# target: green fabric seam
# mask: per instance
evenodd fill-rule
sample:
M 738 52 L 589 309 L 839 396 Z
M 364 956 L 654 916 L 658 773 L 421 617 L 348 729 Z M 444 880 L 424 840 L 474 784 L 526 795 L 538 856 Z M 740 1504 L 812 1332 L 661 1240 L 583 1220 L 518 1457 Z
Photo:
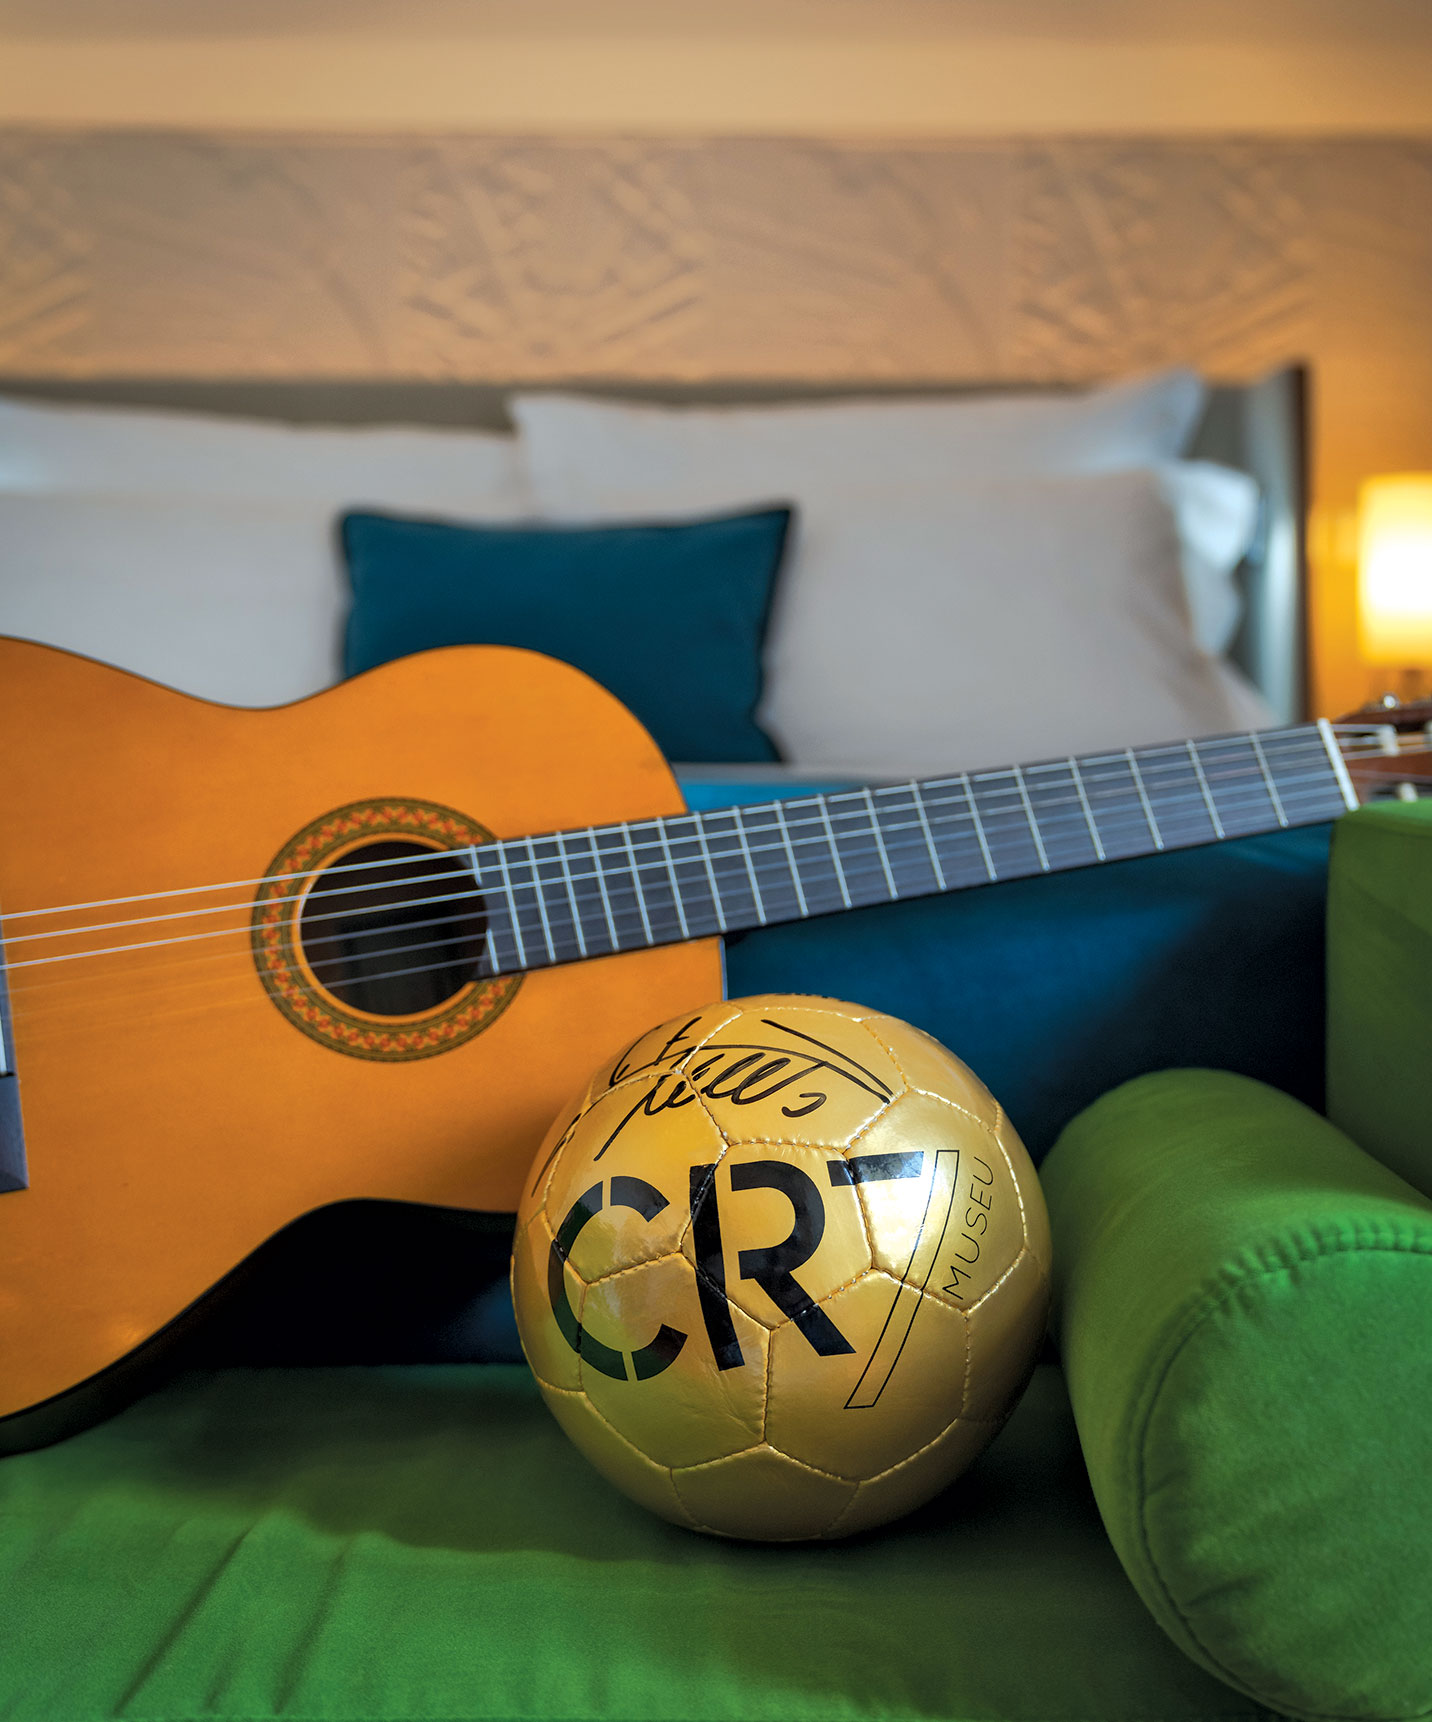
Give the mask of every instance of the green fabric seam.
M 215 1712 L 201 1712 L 127 1715 L 123 1722 L 335 1722 L 332 1717 L 321 1713 L 287 1714 L 280 1718 L 270 1713 L 241 1715 L 227 1711 L 221 1717 Z M 1260 1705 L 1256 1709 L 1201 1713 L 1195 1722 L 1268 1722 L 1279 1715 Z M 471 1715 L 425 1716 L 397 1716 L 386 1713 L 344 1718 L 342 1722 L 473 1722 Z M 1107 1716 L 1072 1717 L 1061 1715 L 1025 1718 L 1021 1722 L 1108 1722 Z M 1122 1722 L 1191 1722 L 1189 1717 L 1172 1718 L 1161 1715 L 1122 1718 Z M 531 1714 L 515 1714 L 484 1718 L 482 1722 L 535 1722 Z M 962 1716 L 949 1722 L 1003 1722 L 1003 1718 Z M 680 1722 L 731 1722 L 730 1717 L 684 1717 Z M 543 1718 L 541 1722 L 592 1722 L 590 1717 L 567 1716 L 560 1718 Z M 930 1718 L 911 1715 L 906 1722 L 931 1722 Z M 621 1718 L 608 1722 L 636 1722 L 636 1718 Z M 864 1722 L 877 1722 L 877 1718 L 869 1717 Z M 848 1716 L 841 1722 L 857 1722 Z M 879 1722 L 893 1722 L 883 1717 Z
M 1145 1485 L 1149 1425 L 1172 1368 L 1198 1328 L 1243 1289 L 1255 1283 L 1291 1273 L 1296 1267 L 1346 1254 L 1387 1254 L 1432 1256 L 1432 1242 L 1415 1241 L 1409 1244 L 1373 1244 L 1341 1243 L 1307 1253 L 1301 1251 L 1274 1267 L 1240 1275 L 1194 1309 L 1154 1377 L 1139 1417 L 1140 1428 L 1129 1455 L 1138 1506 L 1137 1533 L 1140 1551 L 1168 1608 L 1220 1677 L 1260 1705 L 1265 1702 L 1247 1688 L 1208 1648 L 1176 1602 L 1152 1550 L 1147 1527 Z M 1333 1712 L 1305 1712 L 1317 1722 L 1369 1722 L 1369 1718 Z M 1432 1708 L 1397 1718 L 1383 1718 L 1379 1722 L 1425 1722 L 1432 1717 Z
M 1410 917 L 1405 901 L 1373 891 L 1363 880 L 1341 880 L 1336 888 L 1340 898 L 1351 898 L 1363 906 L 1374 908 L 1405 923 Z M 1432 835 L 1427 840 L 1432 843 Z

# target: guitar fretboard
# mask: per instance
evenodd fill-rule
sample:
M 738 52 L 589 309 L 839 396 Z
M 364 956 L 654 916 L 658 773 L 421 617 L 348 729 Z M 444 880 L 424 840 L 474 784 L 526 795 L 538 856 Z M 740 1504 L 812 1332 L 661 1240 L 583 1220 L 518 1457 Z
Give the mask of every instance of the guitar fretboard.
M 489 918 L 484 974 L 507 973 L 1110 861 L 1325 821 L 1357 803 L 1328 727 L 1307 725 L 784 800 L 495 842 L 469 852 Z

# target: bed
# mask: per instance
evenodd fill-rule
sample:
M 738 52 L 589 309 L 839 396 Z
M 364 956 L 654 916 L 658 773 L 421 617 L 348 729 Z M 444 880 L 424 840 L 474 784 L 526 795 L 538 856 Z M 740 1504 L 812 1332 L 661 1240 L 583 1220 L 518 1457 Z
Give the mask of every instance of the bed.
M 1235 574 L 1244 607 L 1226 656 L 1262 694 L 1277 721 L 1290 722 L 1306 716 L 1308 643 L 1304 533 L 1307 499 L 1308 372 L 1293 364 L 1248 383 L 1213 384 L 1184 452 L 1189 460 L 1211 461 L 1252 476 L 1260 491 L 1258 533 Z M 509 407 L 516 385 L 438 381 L 340 379 L 46 378 L 0 378 L 0 394 L 24 401 L 190 413 L 308 426 L 405 425 L 503 433 L 514 429 Z M 1037 381 L 989 388 L 930 383 L 872 385 L 867 382 L 671 382 L 575 379 L 520 391 L 638 402 L 673 408 L 733 407 L 857 400 L 871 401 L 970 400 L 1035 390 L 1050 392 Z
M 1081 1106 L 1125 1077 L 1172 1064 L 1201 1063 L 1254 1075 L 1315 1104 L 1321 1100 L 1321 923 L 1328 834 L 1315 828 L 1061 876 L 755 930 L 726 944 L 728 992 L 808 991 L 857 999 L 915 1022 L 958 1051 L 1002 1099 L 1037 1160 Z M 204 660 L 192 691 L 262 705 L 229 682 L 229 632 L 272 642 L 293 631 L 327 642 L 339 601 L 328 574 L 333 505 L 299 489 L 281 448 L 259 502 L 234 491 L 228 424 L 257 419 L 320 439 L 292 443 L 346 476 L 360 456 L 401 474 L 385 495 L 348 496 L 421 517 L 472 514 L 469 457 L 447 434 L 508 432 L 515 393 L 519 417 L 566 412 L 567 390 L 520 391 L 464 383 L 295 380 L 7 380 L 0 388 L 20 417 L 0 415 L 0 518 L 49 535 L 62 568 L 127 525 L 188 557 L 228 607 L 218 627 L 199 604 L 187 636 L 169 614 L 193 596 L 182 564 L 169 585 L 148 585 L 141 555 L 133 573 L 143 601 L 117 603 L 111 578 L 38 614 L 24 539 L 0 537 L 0 629 L 108 657 L 175 685 Z M 302 1220 L 261 1254 L 194 1331 L 205 1358 L 365 1361 L 517 1356 L 503 1280 L 508 1238 L 503 1217 L 384 1210 L 353 1203 Z M 1306 376 L 1295 366 L 1250 384 L 1208 388 L 1180 454 L 1253 477 L 1258 519 L 1232 574 L 1240 602 L 1225 658 L 1257 696 L 1248 718 L 1209 727 L 1240 728 L 1304 715 L 1306 640 L 1302 547 Z M 599 410 L 617 401 L 686 412 L 821 408 L 835 400 L 875 408 L 1018 399 L 1018 392 L 798 385 L 611 384 L 579 384 Z M 677 779 L 693 807 L 757 801 L 853 781 L 845 760 L 677 757 Z M 965 763 L 994 764 L 1067 749 L 1022 750 L 1015 739 L 1020 713 L 1040 712 L 1041 681 L 1023 661 L 995 662 L 997 699 L 980 703 L 990 752 Z M 15 425 L 33 464 L 70 459 L 67 417 L 24 418 L 32 409 L 92 407 L 206 414 L 222 428 L 101 415 L 87 419 L 89 474 L 65 487 L 23 469 Z M 534 511 L 494 441 L 483 444 L 490 522 Z M 285 557 L 298 530 L 318 545 L 304 565 L 312 606 L 291 629 Z M 334 678 L 317 655 L 292 663 L 290 697 Z M 194 496 L 178 510 L 153 471 L 190 472 Z M 862 781 L 903 776 L 898 753 L 885 768 L 860 760 Z M 571 511 L 594 523 L 631 511 L 625 492 L 612 507 Z M 1039 719 L 1054 738 L 1073 717 L 1054 706 Z M 706 491 L 689 492 L 677 515 L 713 503 Z M 168 629 L 164 660 L 144 656 Z M 317 427 L 366 432 L 359 444 Z M 246 582 L 256 569 L 263 609 Z

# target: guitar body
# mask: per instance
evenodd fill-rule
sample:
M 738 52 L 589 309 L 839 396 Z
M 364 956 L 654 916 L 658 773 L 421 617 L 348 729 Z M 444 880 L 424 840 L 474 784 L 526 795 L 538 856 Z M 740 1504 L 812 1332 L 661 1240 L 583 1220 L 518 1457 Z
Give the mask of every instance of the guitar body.
M 88 1418 L 86 1396 L 286 1223 L 323 1205 L 358 1197 L 511 1212 L 532 1151 L 559 1109 L 600 1061 L 653 1024 L 721 996 L 719 942 L 677 944 L 461 985 L 436 1005 L 385 1015 L 328 995 L 295 932 L 298 896 L 325 867 L 384 842 L 435 853 L 471 842 L 680 812 L 682 798 L 658 749 L 626 709 L 579 672 L 530 653 L 491 647 L 455 648 L 398 661 L 294 706 L 256 711 L 213 706 L 58 650 L 0 640 L 0 898 L 29 1187 L 0 1194 L 0 1450 L 51 1440 Z M 229 882 L 232 888 L 41 915 L 32 912 Z M 292 879 L 265 908 L 261 879 L 276 872 Z

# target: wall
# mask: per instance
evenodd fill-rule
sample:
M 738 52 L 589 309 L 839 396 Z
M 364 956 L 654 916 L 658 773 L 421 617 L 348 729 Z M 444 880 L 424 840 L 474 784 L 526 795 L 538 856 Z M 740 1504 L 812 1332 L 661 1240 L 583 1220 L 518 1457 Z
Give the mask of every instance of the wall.
M 1432 130 L 1432 11 L 1423 0 L 1032 0 L 201 0 L 0 0 L 0 123 L 283 129 L 475 131 L 527 134 L 874 136 L 1257 133 L 1318 135 Z
M 728 1 L 714 36 L 710 10 L 671 0 L 603 4 L 599 37 L 586 0 L 408 0 L 400 39 L 391 7 L 354 0 L 212 0 L 203 10 L 166 0 L 0 0 L 0 372 L 25 374 L 470 376 L 506 380 L 588 376 L 1064 380 L 1187 361 L 1232 378 L 1301 358 L 1313 363 L 1318 704 L 1331 711 L 1370 691 L 1352 647 L 1350 569 L 1334 555 L 1336 518 L 1368 471 L 1432 466 L 1432 11 L 1393 0 L 1234 6 L 1047 0 L 820 0 L 822 26 L 804 0 Z

